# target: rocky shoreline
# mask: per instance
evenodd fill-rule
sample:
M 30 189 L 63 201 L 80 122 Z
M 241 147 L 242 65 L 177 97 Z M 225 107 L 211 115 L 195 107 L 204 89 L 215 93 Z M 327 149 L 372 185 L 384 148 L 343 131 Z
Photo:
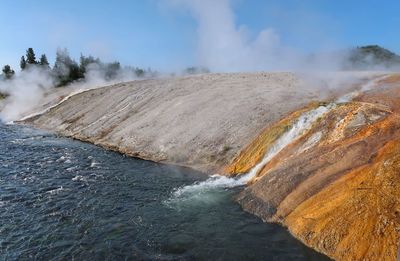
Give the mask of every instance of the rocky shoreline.
M 239 73 L 235 74 L 210 74 L 178 78 L 148 80 L 123 83 L 84 92 L 73 96 L 42 114 L 26 119 L 22 123 L 57 132 L 62 135 L 85 141 L 132 156 L 154 161 L 190 167 L 210 174 L 217 173 L 235 176 L 249 172 L 283 134 L 289 131 L 303 113 L 328 104 L 319 102 L 324 99 L 335 99 L 345 92 L 327 93 L 317 88 L 310 88 L 293 73 Z M 400 187 L 396 173 L 400 173 L 400 118 L 399 114 L 400 88 L 400 77 L 396 74 L 391 74 L 375 83 L 370 89 L 358 91 L 351 100 L 338 102 L 314 122 L 310 128 L 303 132 L 280 151 L 259 170 L 237 199 L 244 209 L 269 222 L 278 222 L 287 227 L 292 234 L 309 246 L 337 260 L 396 260 L 400 227 L 400 205 L 397 199 L 400 195 Z M 355 90 L 365 83 L 367 78 L 363 75 L 347 89 Z

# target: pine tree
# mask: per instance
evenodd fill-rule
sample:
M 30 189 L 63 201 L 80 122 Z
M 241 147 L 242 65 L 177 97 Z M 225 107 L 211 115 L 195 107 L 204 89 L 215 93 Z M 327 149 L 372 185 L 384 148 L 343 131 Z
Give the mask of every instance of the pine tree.
M 79 66 L 82 76 L 87 72 L 88 66 L 92 65 L 92 67 L 101 67 L 102 65 L 102 63 L 99 58 L 94 58 L 94 57 L 90 55 L 87 57 L 82 54 L 81 54 L 80 58 L 80 62 Z
M 53 69 L 53 73 L 56 77 L 58 81 L 58 86 L 62 86 L 66 85 L 71 82 L 82 78 L 85 76 L 81 73 L 79 65 L 70 57 L 67 49 L 58 49 L 56 55 L 55 63 Z
M 26 52 L 26 60 L 27 64 L 37 64 L 36 58 L 33 48 L 28 48 Z
M 117 76 L 121 68 L 120 63 L 118 62 L 112 62 L 114 63 L 110 63 L 106 64 L 105 69 L 104 67 L 105 72 L 105 76 L 106 80 L 108 80 L 115 79 Z
M 42 66 L 46 68 L 50 68 L 48 60 L 45 54 L 42 54 L 40 58 L 39 64 Z
M 24 70 L 26 67 L 26 61 L 24 56 L 22 56 L 20 62 L 20 66 L 21 70 Z
M 57 49 L 55 61 L 55 63 L 53 67 L 53 73 L 57 80 L 58 80 L 58 84 L 59 86 L 63 86 L 69 83 L 69 77 L 68 79 L 69 71 L 69 67 L 72 62 L 72 60 L 69 55 L 67 49 Z
M 11 79 L 15 73 L 14 70 L 12 70 L 10 65 L 5 65 L 2 70 L 4 75 L 5 79 Z

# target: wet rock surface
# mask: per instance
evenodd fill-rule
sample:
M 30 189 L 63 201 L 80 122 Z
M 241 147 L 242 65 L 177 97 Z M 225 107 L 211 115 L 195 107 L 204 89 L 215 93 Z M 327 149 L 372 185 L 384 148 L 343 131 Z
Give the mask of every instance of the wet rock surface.
M 400 243 L 400 220 L 399 215 L 400 199 L 400 77 L 393 75 L 378 82 L 376 87 L 359 94 L 353 101 L 338 104 L 321 118 L 316 121 L 312 128 L 284 149 L 263 167 L 249 183 L 249 186 L 236 198 L 244 209 L 260 217 L 265 221 L 276 222 L 288 227 L 289 231 L 307 245 L 337 260 L 397 260 L 398 247 Z M 227 169 L 231 171 L 240 167 L 240 160 L 236 159 Z M 263 136 L 273 135 L 277 126 L 264 130 Z M 239 157 L 255 157 L 248 149 L 247 154 Z M 268 143 L 258 143 L 255 147 L 269 146 Z M 276 125 L 285 125 L 288 120 L 283 119 Z

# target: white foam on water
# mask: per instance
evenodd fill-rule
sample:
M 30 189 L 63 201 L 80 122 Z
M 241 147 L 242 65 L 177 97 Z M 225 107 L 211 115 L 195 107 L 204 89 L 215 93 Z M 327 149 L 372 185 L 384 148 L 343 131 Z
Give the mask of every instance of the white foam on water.
M 61 157 L 54 161 L 57 163 L 60 163 L 69 164 L 73 163 L 73 155 L 71 153 L 67 152 L 65 152 Z
M 86 176 L 78 175 L 74 177 L 70 180 L 77 182 L 88 182 L 88 178 Z
M 77 166 L 72 166 L 74 167 L 70 167 L 65 170 L 69 172 L 77 170 L 79 167 Z
M 96 166 L 100 164 L 101 163 L 94 161 L 96 160 L 93 160 L 90 165 L 90 168 L 94 168 Z
M 195 192 L 206 192 L 210 190 L 210 189 L 219 188 L 230 188 L 238 186 L 243 185 L 243 183 L 241 179 L 230 178 L 226 176 L 216 174 L 211 176 L 210 176 L 207 180 L 199 182 L 195 182 L 194 184 L 185 186 L 178 189 L 174 191 L 174 196 L 176 197 L 180 197 L 186 194 L 189 194 Z
M 60 187 L 52 190 L 50 190 L 45 193 L 51 194 L 52 195 L 57 194 L 64 190 L 63 186 Z
M 326 106 L 320 106 L 317 108 L 309 111 L 302 114 L 287 132 L 277 139 L 273 145 L 266 153 L 262 160 L 253 167 L 248 173 L 244 174 L 237 178 L 228 177 L 216 174 L 204 181 L 194 183 L 194 184 L 181 187 L 175 190 L 172 197 L 175 201 L 184 198 L 199 199 L 204 200 L 208 197 L 204 198 L 204 194 L 220 189 L 226 189 L 244 185 L 254 177 L 255 177 L 262 167 L 266 165 L 269 161 L 287 146 L 302 135 L 309 129 L 315 121 L 335 106 L 335 104 L 333 103 Z

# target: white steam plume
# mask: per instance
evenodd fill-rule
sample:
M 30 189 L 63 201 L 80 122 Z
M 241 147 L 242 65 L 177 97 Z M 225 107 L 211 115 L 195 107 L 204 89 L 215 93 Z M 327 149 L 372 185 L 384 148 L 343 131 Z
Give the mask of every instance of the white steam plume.
M 76 94 L 83 91 L 100 87 L 107 85 L 125 81 L 131 81 L 138 78 L 131 69 L 123 69 L 118 70 L 117 75 L 112 79 L 106 79 L 105 71 L 94 64 L 88 65 L 84 80 L 73 82 L 72 84 L 59 88 L 55 88 L 56 82 L 50 71 L 42 69 L 38 66 L 33 66 L 28 68 L 16 75 L 12 79 L 0 81 L 0 93 L 4 93 L 9 96 L 4 100 L 0 100 L 0 120 L 6 122 L 11 122 L 25 118 L 29 115 L 35 115 L 44 112 L 48 108 L 53 106 L 70 94 Z
M 188 9 L 197 22 L 198 43 L 197 50 L 197 56 L 199 65 L 207 67 L 213 71 L 236 71 L 287 70 L 309 70 L 313 69 L 332 70 L 338 69 L 342 62 L 345 54 L 329 53 L 311 56 L 284 45 L 277 31 L 273 28 L 266 28 L 258 33 L 257 37 L 251 38 L 245 25 L 236 25 L 234 12 L 232 8 L 230 0 L 169 0 L 172 5 Z
M 25 113 L 29 112 L 37 106 L 39 101 L 42 99 L 45 92 L 54 86 L 53 78 L 49 76 L 48 72 L 38 67 L 32 67 L 22 72 L 17 76 L 10 80 L 0 81 L 0 92 L 5 93 L 9 95 L 3 103 L 0 113 L 0 119 L 6 122 L 18 119 Z

